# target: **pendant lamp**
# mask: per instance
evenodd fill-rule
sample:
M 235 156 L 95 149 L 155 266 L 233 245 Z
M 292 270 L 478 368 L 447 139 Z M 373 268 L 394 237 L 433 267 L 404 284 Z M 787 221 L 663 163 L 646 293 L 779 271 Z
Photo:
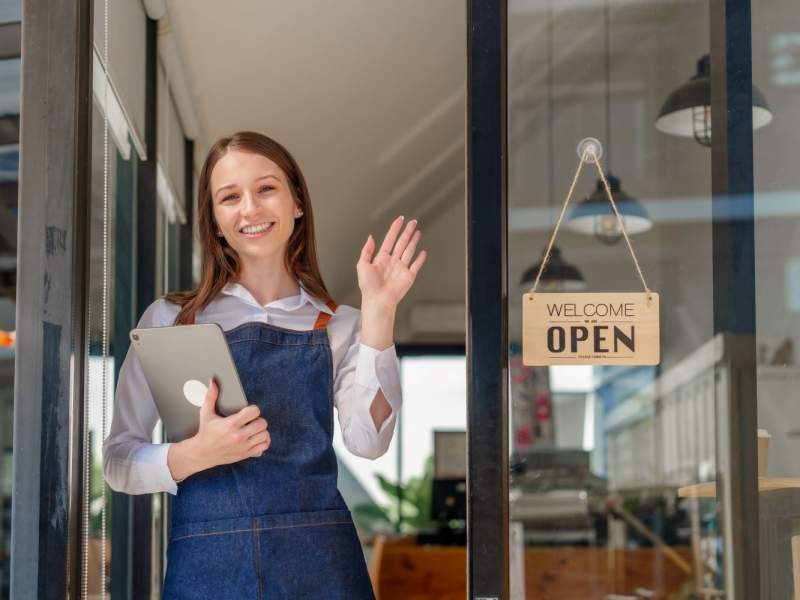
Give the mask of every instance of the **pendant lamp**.
M 602 180 L 598 179 L 595 190 L 571 212 L 568 225 L 574 231 L 589 235 L 593 235 L 600 241 L 608 245 L 616 244 L 622 237 L 622 230 L 607 197 Z M 607 177 L 612 196 L 629 235 L 645 232 L 652 227 L 652 223 L 645 208 L 638 202 L 622 190 L 619 178 L 609 173 Z
M 576 232 L 594 236 L 603 244 L 612 245 L 620 241 L 623 236 L 622 229 L 607 197 L 602 180 L 598 178 L 594 191 L 570 212 L 567 222 L 567 227 Z M 646 210 L 637 200 L 623 191 L 620 179 L 607 171 L 607 177 L 611 193 L 625 227 L 625 231 L 630 235 L 644 232 L 652 228 L 652 223 Z M 606 123 L 606 142 L 608 149 L 607 165 L 611 165 L 611 135 L 610 92 L 610 38 L 609 5 L 607 0 L 604 7 L 605 39 L 605 101 Z
M 704 146 L 711 147 L 711 95 L 710 56 L 706 54 L 698 60 L 696 75 L 669 95 L 661 109 L 655 123 L 657 130 L 673 135 L 684 137 L 694 137 L 697 142 Z M 752 125 L 754 130 L 767 125 L 772 119 L 773 115 L 761 91 L 753 84 L 752 89 Z
M 547 291 L 579 291 L 586 287 L 585 281 L 581 272 L 574 266 L 564 260 L 560 250 L 556 245 L 551 250 L 550 257 L 540 280 L 540 289 Z M 520 284 L 528 286 L 533 284 L 541 266 L 541 260 L 523 272 Z
M 582 274 L 577 268 L 564 260 L 559 247 L 553 246 L 551 250 L 550 257 L 540 279 L 540 287 L 547 291 L 575 291 L 584 289 L 586 285 Z M 551 214 L 553 210 L 553 200 L 554 160 L 553 153 L 554 143 L 553 120 L 554 105 L 553 98 L 553 81 L 554 77 L 553 58 L 553 11 L 551 2 L 548 8 L 548 83 L 547 90 L 548 118 L 547 123 L 548 145 L 548 202 Z M 520 279 L 520 285 L 529 286 L 533 284 L 541 267 L 543 258 L 525 271 Z

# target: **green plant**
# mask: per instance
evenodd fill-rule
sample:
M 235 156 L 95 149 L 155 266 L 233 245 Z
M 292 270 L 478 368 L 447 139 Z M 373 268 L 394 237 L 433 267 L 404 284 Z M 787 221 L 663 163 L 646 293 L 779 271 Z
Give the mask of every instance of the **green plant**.
M 352 513 L 361 526 L 376 533 L 388 533 L 393 532 L 414 533 L 435 528 L 436 524 L 431 518 L 431 504 L 433 477 L 433 457 L 429 456 L 425 461 L 422 477 L 411 477 L 405 484 L 399 486 L 390 482 L 378 473 L 376 477 L 381 487 L 391 500 L 387 506 L 381 506 L 375 503 L 367 503 L 355 506 Z
M 89 533 L 91 537 L 101 538 L 102 528 L 102 518 L 101 513 L 103 506 L 103 488 L 106 491 L 105 502 L 106 513 L 107 533 L 110 534 L 110 530 L 112 502 L 112 491 L 107 485 L 104 478 L 102 461 L 97 460 L 93 461 L 92 468 L 90 498 Z

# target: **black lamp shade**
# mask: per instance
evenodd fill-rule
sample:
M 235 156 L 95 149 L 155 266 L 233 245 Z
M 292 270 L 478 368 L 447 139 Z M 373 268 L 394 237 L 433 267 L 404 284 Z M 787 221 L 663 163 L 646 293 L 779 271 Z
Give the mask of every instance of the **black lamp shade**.
M 695 137 L 702 145 L 710 145 L 710 115 L 711 97 L 710 56 L 705 55 L 697 62 L 697 72 L 689 81 L 678 88 L 668 96 L 661 109 L 655 123 L 656 129 L 669 134 L 684 137 Z M 752 92 L 753 114 L 753 130 L 758 129 L 768 124 L 772 119 L 772 113 L 762 93 L 757 87 L 753 85 Z
M 585 288 L 585 281 L 580 271 L 574 266 L 563 259 L 560 249 L 555 246 L 551 249 L 550 258 L 540 280 L 542 287 L 547 290 L 570 291 L 576 291 Z M 520 281 L 520 285 L 532 285 L 535 280 L 541 266 L 541 260 L 524 272 Z

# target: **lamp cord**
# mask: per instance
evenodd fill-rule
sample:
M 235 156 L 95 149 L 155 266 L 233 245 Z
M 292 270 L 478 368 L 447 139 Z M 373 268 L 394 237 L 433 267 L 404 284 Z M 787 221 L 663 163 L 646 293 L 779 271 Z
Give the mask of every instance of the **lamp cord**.
M 541 263 L 534 283 L 529 292 L 531 295 L 535 293 L 542 275 L 549 260 L 553 245 L 567 208 L 574 192 L 575 187 L 584 164 L 588 162 L 593 162 L 598 170 L 607 197 L 612 207 L 619 224 L 634 263 L 637 272 L 645 291 L 650 299 L 651 291 L 647 284 L 632 245 L 625 228 L 624 222 L 617 208 L 607 179 L 596 154 L 590 147 L 584 150 L 574 176 L 567 195 L 562 205 L 560 213 Z
M 552 215 L 554 186 L 554 159 L 553 155 L 554 147 L 554 129 L 553 125 L 554 105 L 553 91 L 554 83 L 554 17 L 553 4 L 552 0 L 548 4 L 548 83 L 547 87 L 548 91 L 547 99 L 548 115 L 547 127 L 548 149 L 548 221 Z
M 609 0 L 605 0 L 604 7 L 604 52 L 605 62 L 604 66 L 605 78 L 605 112 L 606 122 L 607 170 L 610 172 L 612 162 L 611 125 L 610 80 L 610 5 Z

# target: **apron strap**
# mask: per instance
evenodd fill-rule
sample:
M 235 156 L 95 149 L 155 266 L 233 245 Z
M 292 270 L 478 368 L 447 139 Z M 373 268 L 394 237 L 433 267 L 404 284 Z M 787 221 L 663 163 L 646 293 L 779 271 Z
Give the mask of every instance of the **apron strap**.
M 325 328 L 332 315 L 327 313 L 321 310 L 313 328 L 314 330 L 321 329 Z M 338 306 L 333 300 L 326 303 L 329 308 L 335 313 Z

